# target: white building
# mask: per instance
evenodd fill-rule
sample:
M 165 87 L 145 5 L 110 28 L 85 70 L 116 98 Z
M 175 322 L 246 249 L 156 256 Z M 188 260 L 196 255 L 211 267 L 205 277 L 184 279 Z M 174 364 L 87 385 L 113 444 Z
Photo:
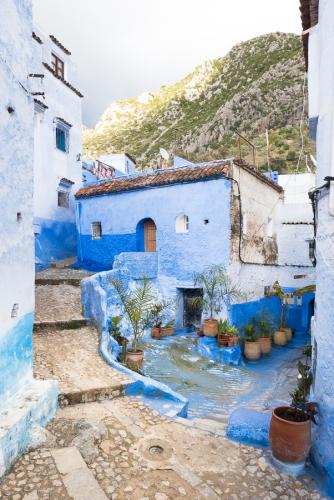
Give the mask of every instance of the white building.
M 330 0 L 301 0 L 301 8 L 304 33 L 303 37 L 306 59 L 308 66 L 309 115 L 313 136 L 316 140 L 317 150 L 317 172 L 316 189 L 312 192 L 317 221 L 315 254 L 316 260 L 316 309 L 313 333 L 313 347 L 314 397 L 319 404 L 318 425 L 313 427 L 313 458 L 323 474 L 323 481 L 331 495 L 334 489 L 334 367 L 332 351 L 334 332 L 334 317 L 333 313 L 334 295 L 334 130 L 334 2 Z
M 82 180 L 81 164 L 82 134 L 81 101 L 82 95 L 78 89 L 76 71 L 69 50 L 52 35 L 47 36 L 35 27 L 33 35 L 33 67 L 30 74 L 30 83 L 34 93 L 35 101 L 34 136 L 35 145 L 34 164 L 34 226 L 36 259 L 37 269 L 46 267 L 53 261 L 75 256 L 76 250 L 75 207 L 73 194 L 81 186 Z
M 0 273 L 1 277 L 0 324 L 0 477 L 19 455 L 25 451 L 30 440 L 29 431 L 33 425 L 45 423 L 54 415 L 57 404 L 57 385 L 53 382 L 33 380 L 32 363 L 32 332 L 34 313 L 34 239 L 32 227 L 33 221 L 33 112 L 34 105 L 29 75 L 32 71 L 32 11 L 31 0 L 2 0 L 0 22 L 0 93 L 1 97 L 0 116 L 0 210 L 1 214 L 0 233 Z
M 126 175 L 130 175 L 134 173 L 136 168 L 136 163 L 135 159 L 130 156 L 130 155 L 126 153 L 122 153 L 118 154 L 114 153 L 113 154 L 101 155 L 98 159 L 99 161 L 112 167 Z

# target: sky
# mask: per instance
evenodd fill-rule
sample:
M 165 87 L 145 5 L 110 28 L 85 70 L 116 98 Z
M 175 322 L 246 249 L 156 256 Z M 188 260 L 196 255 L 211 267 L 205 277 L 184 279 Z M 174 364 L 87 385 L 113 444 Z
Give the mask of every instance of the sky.
M 299 0 L 92 0 L 33 0 L 35 21 L 45 33 L 54 35 L 70 50 L 78 72 L 78 86 L 85 96 L 83 100 L 83 123 L 92 128 L 107 106 L 116 100 L 136 96 L 146 91 L 155 90 L 161 85 L 174 83 L 188 74 L 199 64 L 206 60 L 224 56 L 234 44 L 268 32 L 277 31 L 300 33 Z

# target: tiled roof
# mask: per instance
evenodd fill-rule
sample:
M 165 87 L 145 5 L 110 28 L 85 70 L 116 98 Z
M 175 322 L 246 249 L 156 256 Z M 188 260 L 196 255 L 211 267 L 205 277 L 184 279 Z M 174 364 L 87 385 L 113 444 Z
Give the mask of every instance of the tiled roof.
M 311 27 L 315 26 L 318 22 L 319 8 L 319 0 L 300 0 L 300 9 L 303 32 L 302 37 L 304 55 L 306 71 L 308 70 L 308 45 L 309 35 L 308 31 Z
M 50 39 L 67 55 L 71 55 L 71 53 L 57 38 L 53 35 L 49 35 Z
M 112 179 L 107 181 L 82 188 L 76 193 L 75 197 L 80 198 L 103 195 L 111 193 L 116 193 L 126 191 L 151 188 L 156 187 L 180 183 L 186 183 L 203 181 L 221 177 L 227 176 L 229 171 L 229 166 L 228 162 L 213 162 L 208 164 L 203 164 L 203 166 L 187 167 L 183 167 L 175 169 L 168 169 L 145 174 L 141 174 L 130 177 L 124 177 Z
M 41 38 L 34 32 L 32 32 L 32 38 L 40 44 L 43 44 L 43 42 Z

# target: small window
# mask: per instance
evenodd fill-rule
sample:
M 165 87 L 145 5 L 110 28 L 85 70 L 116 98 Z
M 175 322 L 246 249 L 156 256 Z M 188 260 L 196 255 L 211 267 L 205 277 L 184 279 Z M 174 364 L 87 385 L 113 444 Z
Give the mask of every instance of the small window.
M 93 222 L 91 228 L 92 226 L 92 239 L 101 239 L 102 237 L 102 227 L 101 222 Z
M 57 56 L 53 53 L 51 53 L 51 65 L 53 69 L 56 76 L 62 79 L 64 79 L 64 62 Z
M 68 130 L 64 127 L 63 127 L 59 124 L 57 124 L 56 129 L 56 148 L 64 152 L 68 152 L 69 148 L 68 149 L 69 141 L 69 130 Z
M 58 207 L 67 208 L 69 208 L 69 192 L 65 191 L 60 191 L 59 189 L 58 194 Z
M 187 215 L 183 214 L 181 215 L 179 215 L 176 219 L 175 227 L 176 233 L 188 233 L 189 231 L 189 218 Z

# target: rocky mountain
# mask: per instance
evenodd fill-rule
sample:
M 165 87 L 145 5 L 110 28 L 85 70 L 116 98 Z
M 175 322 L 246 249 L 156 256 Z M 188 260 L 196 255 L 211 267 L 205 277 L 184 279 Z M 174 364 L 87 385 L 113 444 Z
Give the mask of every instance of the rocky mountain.
M 252 149 L 244 140 L 238 141 L 237 131 L 256 146 L 256 156 L 255 161 L 260 168 L 265 169 L 267 160 L 266 129 L 269 129 L 270 159 L 272 168 L 281 171 L 294 171 L 300 150 L 300 121 L 303 105 L 304 64 L 300 37 L 292 34 L 280 33 L 270 33 L 236 45 L 225 57 L 203 63 L 182 80 L 171 86 L 163 86 L 156 91 L 146 93 L 140 96 L 112 103 L 104 113 L 94 129 L 85 129 L 84 134 L 84 152 L 93 158 L 100 154 L 126 151 L 137 159 L 139 166 L 159 166 L 160 161 L 159 148 L 163 147 L 169 151 L 194 161 L 206 161 L 223 157 L 240 156 L 253 162 Z M 306 114 L 308 106 L 305 102 L 305 119 L 301 128 L 304 136 L 304 151 L 300 165 L 303 171 L 306 167 L 305 155 L 312 153 L 313 145 L 309 138 Z

